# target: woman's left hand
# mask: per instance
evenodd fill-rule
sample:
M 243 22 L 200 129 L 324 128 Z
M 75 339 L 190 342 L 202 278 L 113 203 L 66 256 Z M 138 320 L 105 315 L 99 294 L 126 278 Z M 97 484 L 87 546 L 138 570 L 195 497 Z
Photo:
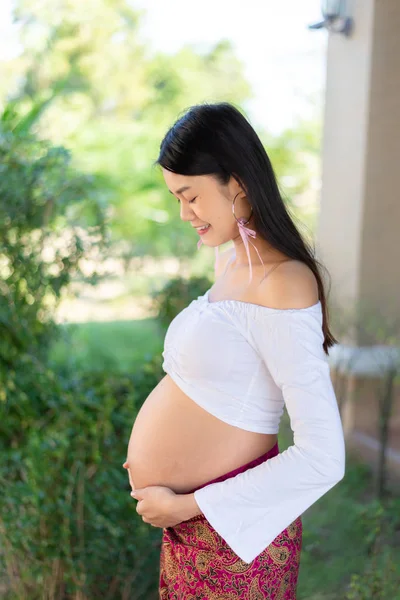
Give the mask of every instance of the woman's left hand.
M 137 513 L 142 516 L 143 521 L 156 527 L 165 528 L 174 526 L 188 518 L 183 512 L 183 507 L 179 500 L 182 496 L 177 494 L 167 487 L 161 486 L 149 486 L 141 489 L 135 489 L 131 494 L 138 502 L 136 508 Z

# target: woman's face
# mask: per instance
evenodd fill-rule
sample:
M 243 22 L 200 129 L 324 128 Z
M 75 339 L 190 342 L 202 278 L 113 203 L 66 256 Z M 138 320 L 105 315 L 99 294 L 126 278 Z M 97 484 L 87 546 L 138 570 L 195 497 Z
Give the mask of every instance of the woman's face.
M 162 168 L 163 176 L 168 189 L 176 198 L 180 205 L 180 218 L 184 221 L 188 221 L 192 227 L 203 226 L 209 224 L 210 228 L 200 236 L 203 243 L 212 247 L 223 244 L 237 237 L 238 229 L 232 211 L 232 202 L 236 194 L 242 190 L 236 180 L 231 176 L 229 183 L 223 186 L 211 175 L 187 176 L 174 173 Z M 244 216 L 240 212 L 242 204 L 241 198 L 245 195 L 243 191 L 235 202 L 235 213 L 237 217 Z

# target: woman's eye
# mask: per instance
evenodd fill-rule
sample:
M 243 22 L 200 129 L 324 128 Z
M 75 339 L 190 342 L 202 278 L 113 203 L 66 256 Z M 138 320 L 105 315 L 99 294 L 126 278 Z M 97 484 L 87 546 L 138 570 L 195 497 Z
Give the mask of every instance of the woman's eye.
M 190 203 L 194 202 L 197 198 L 197 195 L 195 198 L 189 201 L 189 203 Z M 181 200 L 177 199 L 177 202 L 180 203 L 180 201 Z

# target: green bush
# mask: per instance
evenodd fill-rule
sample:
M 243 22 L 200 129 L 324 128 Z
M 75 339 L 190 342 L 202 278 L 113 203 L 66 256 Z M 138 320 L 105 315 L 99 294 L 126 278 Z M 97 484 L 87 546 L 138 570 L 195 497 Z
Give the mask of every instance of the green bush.
M 110 373 L 96 373 L 76 376 L 72 373 L 54 376 L 52 388 L 47 395 L 53 395 L 57 408 L 29 429 L 18 449 L 10 448 L 3 451 L 0 473 L 2 491 L 0 541 L 4 570 L 1 574 L 7 591 L 2 597 L 6 599 L 78 598 L 149 598 L 157 588 L 159 552 L 162 531 L 143 523 L 129 494 L 130 488 L 126 472 L 122 467 L 133 422 L 141 403 L 161 377 L 160 359 L 145 364 L 142 372 L 127 376 Z
M 353 573 L 344 600 L 382 600 L 400 598 L 400 568 L 393 556 L 393 546 L 396 533 L 400 531 L 400 501 L 398 497 L 394 497 L 383 504 L 378 500 L 374 500 L 365 505 L 361 505 L 359 509 L 359 520 L 365 531 L 364 545 L 367 551 L 368 558 L 365 563 L 364 571 L 360 573 Z
M 100 190 L 95 179 L 74 170 L 69 152 L 37 139 L 16 122 L 16 116 L 6 111 L 0 121 L 0 436 L 2 501 L 0 505 L 0 594 L 6 600 L 46 600 L 110 598 L 150 598 L 151 590 L 156 589 L 161 530 L 148 527 L 136 513 L 126 472 L 123 468 L 131 426 L 141 404 L 161 376 L 161 356 L 147 361 L 138 372 L 128 376 L 111 370 L 86 374 L 70 360 L 56 368 L 49 355 L 60 330 L 52 318 L 62 291 L 74 277 L 95 283 L 97 276 L 83 277 L 80 260 L 106 247 L 105 224 Z
M 67 287 L 73 277 L 83 277 L 81 262 L 92 250 L 101 250 L 106 244 L 104 213 L 101 208 L 101 195 L 95 180 L 88 175 L 77 172 L 72 163 L 72 158 L 67 150 L 37 139 L 30 133 L 15 133 L 18 129 L 15 119 L 7 110 L 0 119 L 0 380 L 0 447 L 18 447 L 27 429 L 57 406 L 57 400 L 50 393 L 54 376 L 48 366 L 48 351 L 58 332 L 53 319 L 53 313 L 63 289 Z M 96 282 L 96 274 L 87 280 Z
M 189 280 L 179 277 L 175 277 L 168 281 L 168 283 L 160 290 L 152 293 L 152 297 L 157 313 L 156 317 L 161 327 L 165 330 L 176 315 L 189 305 L 191 301 L 195 299 L 200 295 L 204 294 L 207 289 L 213 284 L 207 277 L 193 277 Z

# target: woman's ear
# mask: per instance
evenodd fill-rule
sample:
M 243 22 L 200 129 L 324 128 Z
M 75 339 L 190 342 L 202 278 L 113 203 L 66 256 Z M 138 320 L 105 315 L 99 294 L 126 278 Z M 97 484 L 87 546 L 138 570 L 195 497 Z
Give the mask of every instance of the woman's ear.
M 232 173 L 232 177 L 234 178 L 237 183 L 239 187 L 238 191 L 242 192 L 247 198 L 248 194 L 247 191 L 244 185 L 241 181 L 238 175 L 234 173 Z

